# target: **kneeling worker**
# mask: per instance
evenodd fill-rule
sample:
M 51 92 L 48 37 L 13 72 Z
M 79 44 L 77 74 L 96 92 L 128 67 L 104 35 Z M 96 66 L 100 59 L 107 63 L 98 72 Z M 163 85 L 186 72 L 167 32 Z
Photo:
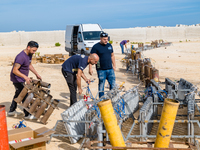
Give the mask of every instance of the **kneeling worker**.
M 65 61 L 62 65 L 62 73 L 64 77 L 65 78 L 69 88 L 70 92 L 70 106 L 76 102 L 77 102 L 76 92 L 77 90 L 77 84 L 78 86 L 78 93 L 80 94 L 82 93 L 81 82 L 81 76 L 89 85 L 90 81 L 90 80 L 86 78 L 86 77 L 83 72 L 83 71 L 87 66 L 89 64 L 93 65 L 98 63 L 99 57 L 96 53 L 92 53 L 94 54 L 90 54 L 90 56 L 80 55 L 76 55 L 72 56 Z

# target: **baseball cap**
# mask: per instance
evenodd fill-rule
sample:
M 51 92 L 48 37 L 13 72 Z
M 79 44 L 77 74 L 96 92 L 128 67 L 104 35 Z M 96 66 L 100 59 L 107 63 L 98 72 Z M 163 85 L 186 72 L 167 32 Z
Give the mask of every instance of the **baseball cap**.
M 100 37 L 108 37 L 108 34 L 104 32 L 103 31 L 100 35 Z

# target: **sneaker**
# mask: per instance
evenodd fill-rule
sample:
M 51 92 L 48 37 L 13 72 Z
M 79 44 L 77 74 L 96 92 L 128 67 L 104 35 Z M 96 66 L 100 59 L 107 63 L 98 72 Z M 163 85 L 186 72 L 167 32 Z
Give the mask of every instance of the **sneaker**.
M 10 111 L 6 114 L 9 116 L 14 116 L 15 114 L 20 115 L 22 115 L 24 113 L 15 111 L 11 112 Z
M 29 115 L 24 117 L 24 119 L 29 120 L 37 120 L 37 118 L 30 114 Z

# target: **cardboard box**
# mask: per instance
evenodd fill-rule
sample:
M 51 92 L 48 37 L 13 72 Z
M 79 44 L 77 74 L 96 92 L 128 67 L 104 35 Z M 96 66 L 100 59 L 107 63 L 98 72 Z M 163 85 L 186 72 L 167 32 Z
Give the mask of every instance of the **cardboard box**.
M 50 140 L 50 139 L 46 137 L 46 136 L 51 134 L 55 132 L 54 131 L 47 129 L 49 128 L 43 127 L 36 130 L 32 130 L 31 128 L 27 127 L 25 128 L 23 128 L 11 130 L 8 131 L 8 137 L 9 141 L 14 141 L 14 140 L 18 141 L 22 139 L 31 138 L 33 139 L 25 141 L 9 144 L 10 148 L 10 150 L 46 150 L 46 142 Z

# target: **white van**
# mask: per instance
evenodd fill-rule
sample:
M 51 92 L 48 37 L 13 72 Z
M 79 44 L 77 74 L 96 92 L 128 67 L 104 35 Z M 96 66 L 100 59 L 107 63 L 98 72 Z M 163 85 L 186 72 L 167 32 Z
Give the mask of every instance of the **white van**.
M 83 54 L 87 55 L 90 53 L 91 49 L 92 48 L 94 44 L 98 43 L 100 40 L 100 33 L 103 32 L 101 26 L 98 24 L 79 24 L 77 25 L 68 25 L 66 26 L 65 41 L 65 49 L 68 53 L 69 51 L 69 55 L 73 55 L 79 53 L 79 54 Z

